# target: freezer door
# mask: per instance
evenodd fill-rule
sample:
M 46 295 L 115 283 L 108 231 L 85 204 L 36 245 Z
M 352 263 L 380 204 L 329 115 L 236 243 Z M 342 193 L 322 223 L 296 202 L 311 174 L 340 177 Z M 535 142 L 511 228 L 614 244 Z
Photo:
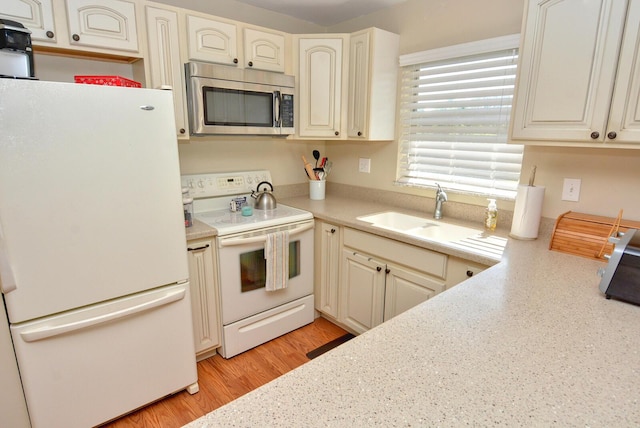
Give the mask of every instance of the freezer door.
M 184 280 L 188 277 L 177 145 L 175 134 L 171 91 L 47 82 L 0 79 L 0 128 L 3 134 L 0 140 L 0 280 L 11 324 L 21 322 Z
M 162 288 L 72 312 L 18 325 L 12 325 L 11 330 L 30 416 L 34 427 L 90 427 L 107 421 L 197 382 L 195 355 L 191 325 L 189 283 Z

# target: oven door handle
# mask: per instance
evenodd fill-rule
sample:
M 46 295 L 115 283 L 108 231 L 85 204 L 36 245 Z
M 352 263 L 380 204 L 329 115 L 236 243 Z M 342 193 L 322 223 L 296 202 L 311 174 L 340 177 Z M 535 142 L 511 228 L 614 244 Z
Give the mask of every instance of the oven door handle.
M 220 247 L 241 245 L 252 244 L 256 243 L 265 242 L 267 234 L 262 235 L 248 238 L 240 238 L 220 239 L 219 244 Z M 315 223 L 308 223 L 296 228 L 289 231 L 289 235 L 292 236 L 303 232 L 313 228 Z

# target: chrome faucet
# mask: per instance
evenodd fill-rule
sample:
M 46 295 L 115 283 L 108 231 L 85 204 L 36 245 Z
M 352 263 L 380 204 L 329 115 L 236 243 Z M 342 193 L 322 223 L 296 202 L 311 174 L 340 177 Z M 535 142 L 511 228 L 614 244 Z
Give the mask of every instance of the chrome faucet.
M 446 193 L 442 190 L 441 186 L 437 183 L 436 182 L 437 187 L 436 196 L 436 202 L 434 214 L 434 219 L 438 220 L 442 218 L 442 204 L 447 201 L 447 197 Z

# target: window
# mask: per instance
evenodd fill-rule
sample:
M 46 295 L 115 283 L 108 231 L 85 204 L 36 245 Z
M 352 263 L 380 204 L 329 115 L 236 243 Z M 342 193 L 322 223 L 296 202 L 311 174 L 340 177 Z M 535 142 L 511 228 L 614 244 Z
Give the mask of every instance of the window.
M 516 35 L 401 56 L 402 78 L 400 115 L 401 129 L 397 183 L 404 185 L 432 187 L 438 182 L 443 188 L 464 193 L 510 199 L 515 198 L 520 175 L 523 145 L 507 144 L 507 138 L 518 56 L 518 36 Z

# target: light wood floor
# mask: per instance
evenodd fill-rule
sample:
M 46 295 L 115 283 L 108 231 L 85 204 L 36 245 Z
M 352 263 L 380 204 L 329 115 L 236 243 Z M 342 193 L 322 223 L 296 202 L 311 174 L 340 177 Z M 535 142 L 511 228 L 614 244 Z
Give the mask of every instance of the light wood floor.
M 227 360 L 218 355 L 199 362 L 197 368 L 200 391 L 193 395 L 183 391 L 141 409 L 124 417 L 104 426 L 111 428 L 167 428 L 180 427 L 303 364 L 309 361 L 306 353 L 345 334 L 344 330 L 322 318 L 318 318 L 312 323 L 237 356 Z

